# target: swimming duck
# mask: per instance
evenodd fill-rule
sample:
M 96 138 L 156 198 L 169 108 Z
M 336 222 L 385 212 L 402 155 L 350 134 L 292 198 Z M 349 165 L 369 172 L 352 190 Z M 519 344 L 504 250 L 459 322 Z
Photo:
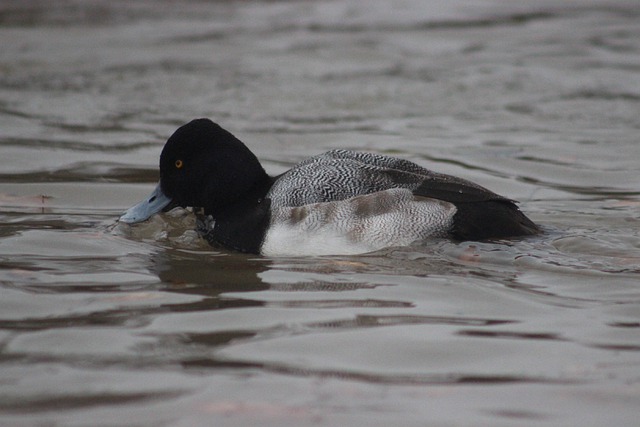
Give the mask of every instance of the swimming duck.
M 273 256 L 286 255 L 328 255 L 365 253 L 392 246 L 403 246 L 430 238 L 451 238 L 459 241 L 532 235 L 539 232 L 539 228 L 519 210 L 514 201 L 464 179 L 433 172 L 407 160 L 375 154 L 337 149 L 307 159 L 279 176 L 272 177 L 267 174 L 254 154 L 236 137 L 209 119 L 196 119 L 180 127 L 167 141 L 160 156 L 160 182 L 148 198 L 127 210 L 119 219 L 125 223 L 141 222 L 158 213 L 177 207 L 192 207 L 197 213 L 197 230 L 209 243 L 244 252 Z

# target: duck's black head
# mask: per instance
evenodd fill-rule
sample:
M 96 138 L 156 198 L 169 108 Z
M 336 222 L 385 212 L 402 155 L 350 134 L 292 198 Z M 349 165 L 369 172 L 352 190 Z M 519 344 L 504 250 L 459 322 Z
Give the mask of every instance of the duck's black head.
M 266 173 L 253 153 L 240 141 L 230 133 L 208 119 L 196 119 L 180 127 L 167 141 L 160 156 L 160 183 L 147 199 L 130 208 L 120 217 L 120 221 L 127 223 L 134 223 L 146 220 L 157 213 L 176 206 L 204 208 L 206 213 L 215 216 L 226 211 L 227 217 L 241 206 L 256 205 L 266 193 L 272 181 Z
M 255 155 L 237 138 L 209 119 L 196 119 L 180 127 L 167 141 L 160 156 L 160 186 L 164 194 L 177 206 L 203 208 L 211 214 L 235 202 L 253 191 L 269 179 Z

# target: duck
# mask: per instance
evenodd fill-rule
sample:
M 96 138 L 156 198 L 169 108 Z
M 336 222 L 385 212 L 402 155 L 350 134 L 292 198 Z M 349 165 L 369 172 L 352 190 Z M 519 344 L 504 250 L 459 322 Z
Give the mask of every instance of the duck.
M 336 149 L 308 158 L 280 175 L 270 176 L 249 148 L 231 133 L 209 119 L 199 118 L 182 125 L 168 139 L 161 152 L 159 164 L 160 181 L 150 196 L 130 208 L 119 218 L 120 222 L 132 225 L 177 207 L 192 208 L 195 215 L 198 234 L 212 245 L 236 251 L 267 256 L 353 255 L 377 251 L 385 248 L 406 246 L 431 239 L 450 239 L 456 241 L 477 241 L 512 238 L 538 234 L 541 229 L 521 211 L 514 200 L 504 197 L 468 180 L 432 171 L 405 159 L 373 153 Z

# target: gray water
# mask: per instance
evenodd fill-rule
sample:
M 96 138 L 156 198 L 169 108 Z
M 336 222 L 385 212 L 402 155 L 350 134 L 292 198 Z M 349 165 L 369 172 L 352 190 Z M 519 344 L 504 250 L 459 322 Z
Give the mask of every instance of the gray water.
M 579 426 L 636 426 L 640 415 L 640 9 L 638 1 L 316 1 L 28 1 L 0 1 L 0 424 L 8 426 L 248 426 Z M 306 157 L 337 147 L 398 155 L 440 172 L 462 176 L 521 202 L 521 208 L 546 230 L 543 236 L 507 242 L 430 242 L 353 257 L 265 258 L 211 248 L 196 237 L 189 212 L 175 211 L 134 227 L 115 223 L 119 213 L 148 194 L 157 180 L 157 160 L 164 141 L 178 126 L 196 117 L 210 117 L 245 141 L 274 175 Z

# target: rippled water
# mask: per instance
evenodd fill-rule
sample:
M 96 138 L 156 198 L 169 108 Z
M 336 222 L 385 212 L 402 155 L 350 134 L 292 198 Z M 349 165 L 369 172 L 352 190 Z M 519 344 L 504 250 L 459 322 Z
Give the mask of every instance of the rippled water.
M 364 426 L 637 425 L 640 398 L 640 5 L 635 1 L 412 1 L 298 1 L 230 2 L 121 1 L 0 2 L 0 358 L 0 425 L 341 425 Z M 355 257 L 266 258 L 236 254 L 208 247 L 194 235 L 190 214 L 178 210 L 133 228 L 114 222 L 122 210 L 147 195 L 157 180 L 157 159 L 164 141 L 177 126 L 195 117 L 211 117 L 245 141 L 274 175 L 307 156 L 337 147 L 395 154 L 441 172 L 462 176 L 522 202 L 522 209 L 545 228 L 544 236 L 504 243 L 432 242 Z

